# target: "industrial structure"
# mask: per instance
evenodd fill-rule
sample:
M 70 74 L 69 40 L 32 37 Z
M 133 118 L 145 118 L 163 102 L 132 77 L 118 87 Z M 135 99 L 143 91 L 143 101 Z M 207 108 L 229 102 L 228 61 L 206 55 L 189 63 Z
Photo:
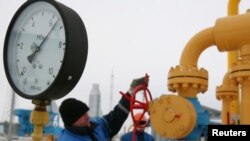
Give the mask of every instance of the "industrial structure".
M 89 113 L 90 117 L 98 117 L 102 116 L 101 105 L 101 94 L 99 88 L 99 84 L 93 84 L 92 90 L 90 91 L 89 98 L 89 109 L 90 107 Z
M 242 124 L 240 125 L 250 124 L 250 114 L 248 109 L 250 102 L 249 88 L 250 80 L 250 70 L 249 72 L 250 64 L 250 37 L 249 30 L 250 16 L 249 12 L 244 14 L 221 18 L 217 19 L 214 26 L 204 29 L 191 38 L 183 50 L 180 60 L 180 64 L 170 69 L 168 75 L 168 82 L 167 86 L 169 91 L 173 92 L 177 92 L 177 95 L 171 94 L 162 95 L 158 100 L 153 102 L 150 106 L 150 117 L 153 129 L 161 136 L 167 139 L 192 140 L 197 140 L 201 137 L 207 135 L 207 127 L 209 124 L 209 113 L 203 109 L 198 99 L 197 95 L 200 93 L 206 93 L 208 86 L 208 71 L 203 68 L 199 68 L 197 64 L 199 57 L 206 49 L 215 45 L 220 52 L 227 51 L 233 51 L 237 52 L 235 59 L 230 66 L 229 70 L 225 74 L 222 85 L 218 86 L 216 90 L 216 98 L 222 100 L 222 124 L 232 124 L 230 105 L 233 100 L 237 100 L 240 94 L 241 97 L 238 99 L 240 109 L 240 116 L 235 115 L 240 118 L 233 122 L 235 124 Z M 239 0 L 229 0 L 229 14 L 232 10 L 237 11 L 238 9 Z M 236 110 L 239 105 L 235 105 Z
M 228 15 L 230 16 L 217 19 L 214 25 L 201 31 L 192 37 L 185 47 L 181 55 L 179 64 L 171 68 L 168 73 L 168 79 L 167 86 L 169 91 L 174 93 L 161 95 L 157 100 L 153 100 L 150 92 L 147 87 L 146 83 L 135 88 L 130 97 L 121 92 L 124 97 L 130 100 L 130 108 L 133 120 L 134 114 L 133 110 L 142 110 L 144 114 L 149 113 L 151 127 L 156 140 L 197 140 L 201 138 L 207 139 L 208 125 L 212 124 L 238 124 L 243 125 L 250 124 L 250 114 L 249 110 L 250 104 L 250 32 L 250 12 L 238 15 L 238 8 L 239 0 L 229 0 Z M 229 52 L 228 70 L 222 79 L 222 84 L 217 87 L 215 97 L 222 102 L 222 112 L 202 105 L 199 100 L 197 95 L 201 93 L 207 93 L 209 77 L 208 72 L 205 68 L 199 67 L 197 63 L 201 54 L 208 48 L 214 46 L 221 52 Z M 89 113 L 91 117 L 98 117 L 102 116 L 101 105 L 101 94 L 99 88 L 99 84 L 93 84 L 89 97 L 89 105 L 90 109 Z M 33 131 L 33 127 L 29 124 L 29 118 L 32 111 L 16 110 L 16 114 L 19 118 L 21 125 L 19 136 L 24 136 L 28 131 L 29 135 Z M 58 124 L 58 114 L 50 113 L 49 125 Z M 143 91 L 144 101 L 140 101 L 135 98 L 138 91 Z M 111 102 L 110 108 L 112 108 L 113 82 L 113 73 L 111 79 L 111 94 L 110 98 Z M 148 75 L 146 74 L 144 82 L 148 82 Z M 221 123 L 216 122 L 213 118 L 217 120 L 221 117 Z M 46 132 L 47 128 L 45 126 L 44 131 Z M 138 127 L 135 122 L 135 127 Z

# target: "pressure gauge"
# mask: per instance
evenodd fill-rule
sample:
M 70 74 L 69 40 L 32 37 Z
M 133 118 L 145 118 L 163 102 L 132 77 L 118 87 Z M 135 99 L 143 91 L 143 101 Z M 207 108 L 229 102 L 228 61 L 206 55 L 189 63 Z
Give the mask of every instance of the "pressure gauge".
M 83 22 L 76 12 L 64 5 L 53 0 L 27 0 L 18 10 L 12 19 L 7 31 L 4 47 L 4 65 L 7 78 L 14 91 L 21 96 L 28 99 L 57 99 L 63 97 L 71 91 L 80 79 L 86 63 L 88 50 L 87 35 Z

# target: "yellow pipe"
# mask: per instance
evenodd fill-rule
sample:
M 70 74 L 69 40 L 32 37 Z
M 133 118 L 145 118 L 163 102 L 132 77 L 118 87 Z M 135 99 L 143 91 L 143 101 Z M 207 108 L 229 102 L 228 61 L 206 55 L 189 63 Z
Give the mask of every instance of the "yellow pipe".
M 248 80 L 246 80 L 241 83 L 242 88 L 242 92 L 241 99 L 242 99 L 240 109 L 240 123 L 243 124 L 248 124 L 249 126 L 250 122 L 250 114 L 249 110 L 250 104 L 250 81 Z
M 206 70 L 202 68 L 198 70 L 197 64 L 199 57 L 204 50 L 209 47 L 213 45 L 217 45 L 218 50 L 222 52 L 223 51 L 232 51 L 237 50 L 244 45 L 250 44 L 250 14 L 246 13 L 241 15 L 233 16 L 217 19 L 214 27 L 208 28 L 200 32 L 193 37 L 188 43 L 184 49 L 180 61 L 180 65 L 170 69 L 168 79 L 168 89 L 173 92 L 177 91 L 179 95 L 186 97 L 197 97 L 196 95 L 200 92 L 204 93 L 207 89 L 208 83 L 208 74 Z
M 228 121 L 231 119 L 227 119 L 230 117 L 228 117 L 228 113 L 230 113 L 230 104 L 233 99 L 229 96 L 224 96 L 222 99 L 222 113 L 221 111 L 222 115 L 221 116 L 222 120 L 222 124 L 228 124 Z M 223 80 L 223 85 L 230 86 L 231 84 L 230 85 L 229 73 L 226 73 L 226 74 Z
M 245 13 L 247 14 L 244 14 L 233 16 L 217 19 L 214 29 L 213 34 L 214 32 L 214 37 L 217 47 L 221 52 L 224 51 L 231 51 L 238 50 L 243 46 L 249 44 L 250 44 L 250 15 L 249 13 Z
M 225 98 L 222 98 L 222 124 L 224 124 L 225 125 L 231 123 L 229 121 L 231 120 L 227 118 L 229 118 L 228 115 L 230 111 L 230 107 L 231 99 L 227 97 L 223 97 Z
M 230 112 L 230 104 L 232 100 L 236 99 L 238 92 L 238 88 L 236 83 L 234 84 L 229 77 L 230 72 L 227 72 L 224 77 L 222 85 L 217 87 L 216 90 L 216 96 L 218 100 L 222 100 L 222 114 L 221 118 L 222 120 L 222 124 L 229 124 L 230 122 L 230 120 L 228 116 Z
M 238 15 L 238 9 L 240 0 L 229 0 L 228 7 L 228 16 L 237 15 Z M 228 67 L 229 69 L 233 66 L 231 65 L 238 60 L 238 51 L 230 51 L 228 54 Z
M 207 48 L 211 46 L 216 44 L 220 52 L 221 51 L 232 51 L 237 50 L 244 45 L 249 44 L 250 44 L 250 13 L 245 14 L 217 19 L 215 26 L 204 30 L 195 35 L 188 43 L 184 49 L 180 60 L 180 66 L 196 66 L 197 64 L 198 59 L 201 53 Z
M 223 80 L 223 85 L 229 86 L 233 84 L 232 83 L 229 78 L 229 72 L 227 72 L 224 77 Z
M 46 110 L 46 106 L 50 104 L 50 101 L 34 100 L 32 100 L 32 103 L 36 105 L 34 110 L 32 112 L 30 116 L 30 121 L 33 125 L 34 123 L 34 130 L 32 136 L 32 140 L 35 141 L 42 141 L 43 139 L 43 126 L 47 124 L 48 124 L 49 120 L 49 114 Z
M 237 15 L 238 15 L 239 7 L 238 9 L 240 1 L 241 0 L 229 0 L 228 7 L 228 16 Z M 238 94 L 235 100 L 232 101 L 230 105 L 230 114 L 236 117 L 238 117 L 239 113 L 239 98 Z M 238 51 L 229 51 L 228 54 L 228 71 L 231 68 L 233 63 L 237 61 L 238 61 L 238 56 L 239 58 Z M 239 122 L 235 122 L 236 125 Z M 223 113 L 223 110 L 222 111 Z
M 246 45 L 242 47 L 241 47 L 240 51 L 240 55 L 242 64 L 243 67 L 241 67 L 242 71 L 241 75 L 237 79 L 242 78 L 242 81 L 239 81 L 241 85 L 242 90 L 241 97 L 240 114 L 240 123 L 243 124 L 250 124 L 250 114 L 249 110 L 250 104 L 250 79 L 249 81 L 250 75 L 250 71 L 248 71 L 250 67 L 249 68 L 250 62 L 249 64 L 250 58 L 250 45 Z M 244 72 L 247 71 L 247 74 Z
M 32 111 L 31 116 L 31 123 L 35 124 L 34 125 L 34 130 L 32 136 L 33 141 L 42 141 L 43 137 L 43 126 L 47 124 L 48 124 L 49 119 L 49 115 L 48 112 L 44 111 L 39 111 L 35 109 L 35 110 Z
M 249 110 L 250 104 L 250 86 L 249 88 L 250 82 L 250 44 L 246 44 L 240 48 L 240 57 L 241 59 L 236 62 L 238 63 L 234 63 L 230 73 L 230 78 L 235 81 L 239 83 L 241 87 L 241 94 L 240 113 L 240 124 L 250 124 L 250 114 Z
M 45 141 L 55 141 L 55 139 L 54 135 L 48 135 L 47 134 L 46 139 Z
M 198 59 L 201 53 L 207 48 L 215 44 L 213 37 L 213 28 L 208 28 L 204 30 L 203 30 L 198 33 L 189 41 L 184 49 L 182 54 L 181 57 L 180 62 L 180 66 L 196 66 Z
M 226 96 L 222 96 L 221 98 L 222 100 L 222 113 L 221 117 L 222 121 L 222 124 L 228 124 L 228 121 L 231 119 L 228 119 L 228 113 L 230 113 L 230 104 L 232 100 L 230 97 L 225 95 Z M 222 85 L 226 86 L 230 86 L 230 84 L 229 73 L 226 73 L 225 77 L 224 75 L 223 83 Z
M 207 86 L 208 78 L 207 71 L 203 69 L 199 70 L 197 68 L 197 62 L 200 55 L 206 48 L 211 46 L 214 45 L 213 32 L 213 28 L 208 28 L 206 29 L 201 31 L 194 36 L 187 44 L 182 53 L 180 61 L 180 65 L 178 68 L 178 66 L 174 69 L 170 70 L 169 75 L 169 80 L 168 84 L 169 90 L 176 91 L 177 91 L 180 96 L 193 98 L 197 98 L 197 94 L 200 92 L 204 92 L 207 90 Z
M 241 0 L 229 0 L 228 7 L 228 16 L 235 15 L 239 14 L 238 13 L 238 9 L 240 1 Z

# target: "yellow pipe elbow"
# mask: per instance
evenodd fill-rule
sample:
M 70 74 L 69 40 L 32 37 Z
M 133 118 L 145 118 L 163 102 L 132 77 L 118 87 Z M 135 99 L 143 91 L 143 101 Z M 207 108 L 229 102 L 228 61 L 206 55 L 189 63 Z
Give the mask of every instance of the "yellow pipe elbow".
M 186 97 L 191 97 L 195 98 L 197 97 L 197 93 L 201 92 L 203 93 L 207 90 L 208 82 L 208 74 L 206 70 L 204 69 L 198 69 L 197 66 L 198 59 L 201 53 L 207 48 L 213 45 L 214 45 L 213 30 L 213 28 L 208 28 L 206 29 L 201 31 L 194 36 L 187 44 L 182 53 L 180 61 L 180 65 L 175 68 L 170 69 L 169 73 L 168 82 L 168 86 L 169 90 L 174 92 L 177 91 L 179 95 Z
M 205 29 L 196 34 L 187 44 L 181 56 L 180 65 L 181 66 L 196 66 L 199 57 L 202 52 L 207 48 L 215 44 L 213 36 L 213 28 L 209 28 Z
M 188 42 L 183 51 L 181 57 L 180 61 L 180 65 L 170 69 L 168 79 L 168 89 L 173 92 L 177 91 L 180 95 L 190 97 L 196 97 L 196 94 L 200 92 L 204 93 L 207 89 L 208 83 L 208 72 L 204 69 L 198 70 L 197 64 L 199 57 L 204 50 L 213 45 L 217 45 L 218 51 L 231 51 L 238 50 L 244 45 L 250 45 L 250 13 L 240 15 L 227 17 L 225 18 L 221 18 L 216 21 L 215 26 L 203 30 L 198 33 Z
M 250 44 L 250 13 L 240 15 L 227 17 L 218 19 L 216 22 L 215 26 L 201 31 L 194 36 L 187 44 L 183 51 L 180 61 L 180 66 L 196 66 L 200 55 L 205 49 L 213 45 L 217 45 L 219 51 L 230 51 L 237 50 L 244 45 L 249 44 Z

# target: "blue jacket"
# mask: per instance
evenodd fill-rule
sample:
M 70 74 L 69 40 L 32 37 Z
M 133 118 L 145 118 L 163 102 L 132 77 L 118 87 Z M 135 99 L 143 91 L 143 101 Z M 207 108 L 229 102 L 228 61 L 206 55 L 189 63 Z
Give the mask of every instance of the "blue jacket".
M 105 115 L 101 118 L 94 118 L 89 121 L 91 121 L 92 129 L 87 132 L 89 133 L 82 133 L 84 134 L 77 132 L 73 132 L 68 128 L 66 127 L 59 136 L 58 139 L 58 141 L 111 141 L 112 137 L 118 133 L 126 119 L 127 119 L 129 112 L 129 101 L 124 98 L 123 97 L 115 107 L 114 110 L 109 113 L 110 114 Z
M 154 141 L 154 138 L 149 134 L 145 132 L 136 132 L 136 141 Z M 127 133 L 122 136 L 120 141 L 132 141 L 133 134 L 133 130 L 132 132 Z

